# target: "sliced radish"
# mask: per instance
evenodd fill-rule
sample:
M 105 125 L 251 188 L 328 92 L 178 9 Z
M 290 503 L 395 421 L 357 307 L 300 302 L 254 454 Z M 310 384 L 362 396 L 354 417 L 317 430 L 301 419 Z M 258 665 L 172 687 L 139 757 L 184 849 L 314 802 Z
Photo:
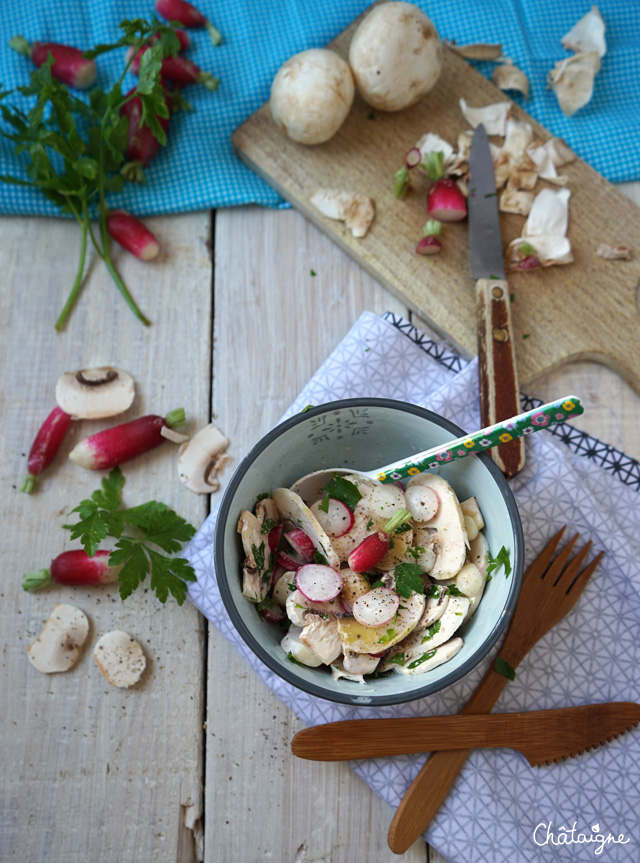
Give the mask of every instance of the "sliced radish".
M 306 563 L 310 563 L 316 550 L 312 539 L 304 531 L 299 528 L 295 528 L 289 531 L 284 534 L 285 538 L 299 557 Z
M 392 620 L 399 607 L 399 594 L 385 587 L 377 587 L 355 599 L 353 606 L 353 614 L 356 621 L 364 626 L 377 627 L 385 624 Z
M 408 169 L 412 169 L 418 166 L 422 161 L 422 153 L 418 147 L 413 147 L 405 154 L 404 161 L 405 164 Z
M 296 586 L 305 598 L 313 602 L 327 602 L 338 596 L 343 586 L 343 580 L 339 573 L 330 567 L 319 564 L 306 564 L 298 569 L 296 573 Z
M 427 212 L 432 219 L 444 222 L 458 221 L 467 217 L 467 207 L 465 197 L 455 182 L 446 176 L 436 180 L 430 187 L 427 194 Z
M 294 572 L 298 570 L 305 562 L 302 560 L 283 550 L 281 550 L 278 555 L 277 562 L 281 566 L 287 571 Z
M 277 550 L 282 535 L 283 527 L 281 524 L 277 524 L 268 533 L 268 541 L 269 549 L 273 552 Z
M 327 511 L 321 508 L 322 501 L 315 502 L 310 508 L 313 513 L 329 537 L 336 538 L 344 535 L 349 532 L 353 526 L 355 520 L 353 512 L 343 502 L 333 498 L 328 499 Z
M 439 507 L 439 499 L 435 491 L 430 487 L 417 484 L 407 488 L 405 495 L 407 507 L 413 519 L 418 522 L 422 523 L 431 521 L 435 516 Z
M 364 539 L 348 556 L 348 565 L 351 570 L 355 572 L 364 572 L 370 569 L 383 559 L 389 550 L 390 544 L 390 536 L 382 531 L 378 531 L 377 533 L 371 534 Z

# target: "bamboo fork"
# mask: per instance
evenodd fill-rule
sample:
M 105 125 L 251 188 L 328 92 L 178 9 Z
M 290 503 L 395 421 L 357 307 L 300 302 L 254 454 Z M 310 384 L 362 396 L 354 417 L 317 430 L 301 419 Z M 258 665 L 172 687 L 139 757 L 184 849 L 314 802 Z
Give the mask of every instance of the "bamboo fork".
M 590 541 L 569 562 L 569 557 L 579 535 L 575 535 L 552 561 L 553 556 L 566 525 L 551 540 L 525 573 L 519 598 L 499 656 L 515 669 L 532 646 L 573 608 L 604 553 L 600 552 L 590 564 L 580 571 L 591 547 Z M 405 794 L 392 820 L 388 834 L 388 846 L 396 854 L 404 853 L 427 827 L 448 792 L 471 750 L 439 751 L 431 755 Z M 490 668 L 460 713 L 467 714 L 481 714 L 490 712 L 507 682 L 507 678 Z

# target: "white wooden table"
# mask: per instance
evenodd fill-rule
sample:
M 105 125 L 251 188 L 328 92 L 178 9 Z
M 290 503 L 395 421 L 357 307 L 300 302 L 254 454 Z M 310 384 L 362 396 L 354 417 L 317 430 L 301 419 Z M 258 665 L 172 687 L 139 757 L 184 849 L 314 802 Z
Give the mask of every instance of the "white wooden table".
M 129 416 L 166 412 L 183 404 L 193 431 L 214 417 L 230 439 L 233 462 L 224 475 L 222 489 L 245 452 L 273 424 L 363 310 L 409 312 L 297 213 L 241 209 L 149 220 L 165 248 L 160 260 L 148 266 L 120 255 L 119 263 L 133 294 L 155 323 L 145 331 L 125 306 L 105 272 L 93 261 L 83 294 L 64 334 L 57 335 L 52 326 L 74 275 L 79 238 L 74 225 L 47 219 L 0 218 L 2 425 L 0 476 L 3 490 L 0 529 L 3 562 L 0 592 L 0 860 L 21 863 L 153 863 L 157 861 L 224 863 L 302 863 L 306 861 L 388 863 L 395 858 L 385 843 L 391 812 L 344 764 L 317 764 L 295 760 L 288 749 L 292 735 L 302 726 L 192 606 L 161 605 L 143 589 L 122 604 L 114 587 L 77 589 L 49 588 L 33 595 L 21 591 L 21 573 L 47 566 L 54 556 L 72 546 L 61 526 L 72 507 L 98 486 L 100 475 L 82 470 L 65 459 L 72 446 L 100 423 L 74 425 L 55 465 L 43 476 L 40 490 L 30 497 L 19 492 L 33 435 L 52 406 L 54 384 L 61 371 L 105 363 L 122 365 L 136 377 L 139 395 Z M 611 371 L 583 362 L 540 380 L 530 393 L 545 399 L 570 390 L 582 394 L 586 411 L 576 424 L 640 459 L 640 398 Z M 57 601 L 73 602 L 86 612 L 92 625 L 85 654 L 70 673 L 46 676 L 33 670 L 24 651 Z M 171 443 L 126 466 L 125 501 L 131 505 L 156 497 L 199 526 L 208 512 L 208 499 L 196 496 L 179 485 Z M 150 661 L 142 682 L 131 690 L 115 690 L 99 674 L 92 658 L 93 643 L 103 632 L 121 627 L 140 641 Z M 411 863 L 442 859 L 419 839 L 404 857 Z M 628 190 L 640 203 L 637 186 Z

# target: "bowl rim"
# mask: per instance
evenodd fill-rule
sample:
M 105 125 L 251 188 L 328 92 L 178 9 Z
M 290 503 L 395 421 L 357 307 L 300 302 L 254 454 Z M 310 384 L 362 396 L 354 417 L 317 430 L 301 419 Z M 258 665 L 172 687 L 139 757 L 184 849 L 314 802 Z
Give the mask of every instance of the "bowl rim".
M 435 693 L 456 682 L 479 664 L 491 650 L 505 630 L 513 614 L 520 592 L 524 569 L 524 536 L 516 501 L 507 481 L 488 453 L 476 453 L 496 482 L 504 498 L 510 520 L 514 538 L 514 558 L 512 562 L 511 583 L 505 606 L 489 635 L 478 649 L 456 669 L 433 682 L 413 690 L 367 696 L 367 703 L 363 704 L 363 694 L 349 691 L 339 692 L 327 691 L 320 685 L 301 679 L 294 670 L 280 664 L 266 651 L 239 614 L 228 583 L 224 557 L 223 533 L 228 520 L 232 500 L 240 482 L 257 457 L 281 434 L 319 414 L 352 407 L 378 407 L 404 411 L 428 420 L 458 437 L 468 434 L 460 426 L 430 410 L 411 403 L 391 399 L 358 397 L 351 399 L 337 400 L 309 407 L 278 424 L 264 435 L 241 461 L 228 484 L 219 507 L 214 534 L 214 570 L 222 601 L 236 630 L 244 642 L 261 661 L 280 678 L 309 694 L 329 701 L 356 706 L 375 707 L 407 703 Z

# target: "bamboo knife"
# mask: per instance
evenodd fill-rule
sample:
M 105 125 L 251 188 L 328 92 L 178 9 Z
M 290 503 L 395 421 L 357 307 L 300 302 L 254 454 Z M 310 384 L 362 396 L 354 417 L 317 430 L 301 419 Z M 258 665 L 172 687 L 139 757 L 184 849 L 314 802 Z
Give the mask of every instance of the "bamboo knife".
M 293 754 L 304 759 L 320 761 L 341 761 L 432 751 L 477 748 L 511 748 L 521 752 L 533 767 L 574 756 L 604 744 L 637 726 L 640 719 L 640 704 L 632 702 L 611 702 L 606 703 L 546 710 L 513 713 L 351 720 L 339 721 L 304 729 L 294 736 L 291 746 Z
M 471 276 L 476 280 L 476 308 L 481 422 L 483 426 L 493 425 L 521 412 L 515 347 L 510 308 L 511 296 L 505 276 L 494 168 L 488 138 L 483 125 L 479 123 L 473 135 L 469 156 L 469 179 L 468 210 Z M 515 476 L 525 465 L 524 438 L 505 443 L 492 450 L 491 456 L 507 479 Z

